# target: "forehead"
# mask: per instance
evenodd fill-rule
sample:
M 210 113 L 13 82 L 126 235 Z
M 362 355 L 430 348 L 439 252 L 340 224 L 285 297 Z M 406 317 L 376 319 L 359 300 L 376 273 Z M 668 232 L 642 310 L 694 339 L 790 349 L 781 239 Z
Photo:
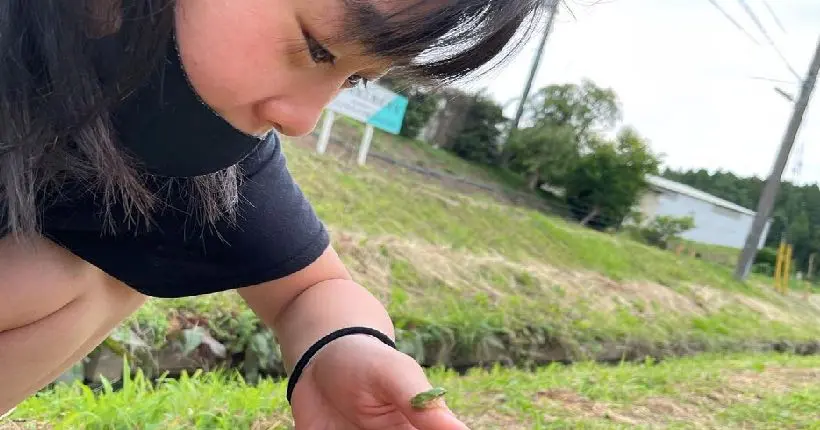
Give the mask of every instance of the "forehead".
M 380 64 L 389 63 L 391 68 L 407 66 L 415 61 L 418 56 L 437 44 L 442 36 L 456 26 L 463 11 L 459 11 L 452 0 L 316 0 L 302 3 L 316 24 L 316 34 L 323 42 L 343 55 L 378 61 Z
M 406 24 L 410 25 L 415 17 L 435 12 L 436 4 L 441 4 L 442 0 L 318 0 L 308 1 L 296 0 L 304 5 L 305 10 L 312 20 L 326 27 L 335 42 L 339 43 L 360 42 L 362 38 L 372 38 L 378 35 L 385 36 L 396 31 Z

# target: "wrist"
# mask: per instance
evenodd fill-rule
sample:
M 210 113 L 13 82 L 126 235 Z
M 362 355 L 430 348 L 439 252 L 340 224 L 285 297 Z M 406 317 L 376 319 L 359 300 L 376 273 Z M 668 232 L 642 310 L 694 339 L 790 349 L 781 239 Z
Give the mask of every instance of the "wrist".
M 273 328 L 281 347 L 285 366 L 289 375 L 297 361 L 307 352 L 309 348 L 325 336 L 337 330 L 349 327 L 366 327 L 377 330 L 394 341 L 395 337 L 393 324 L 383 305 L 365 289 L 354 282 L 346 280 L 333 280 L 317 284 L 307 289 L 285 309 Z
M 381 347 L 398 350 L 393 338 L 376 329 L 358 326 L 360 327 L 347 327 L 335 330 L 312 344 L 296 363 L 288 381 L 287 394 L 287 399 L 290 403 L 296 384 L 304 372 L 319 356 L 323 350 L 336 348 L 347 349 L 351 351 L 347 355 L 352 356 L 363 350 L 372 348 L 374 343 L 378 343 Z

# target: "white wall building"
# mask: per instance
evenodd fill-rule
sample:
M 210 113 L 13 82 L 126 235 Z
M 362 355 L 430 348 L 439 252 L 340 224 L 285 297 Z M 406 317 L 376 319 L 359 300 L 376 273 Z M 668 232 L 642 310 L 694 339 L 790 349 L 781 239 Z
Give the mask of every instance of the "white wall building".
M 689 186 L 663 178 L 649 175 L 647 179 L 650 188 L 643 196 L 636 207 L 648 221 L 657 216 L 668 216 L 683 217 L 689 215 L 694 216 L 695 228 L 682 234 L 683 238 L 702 243 L 727 246 L 742 249 L 756 212 Z M 770 219 L 765 226 L 758 248 L 763 247 L 771 223 Z

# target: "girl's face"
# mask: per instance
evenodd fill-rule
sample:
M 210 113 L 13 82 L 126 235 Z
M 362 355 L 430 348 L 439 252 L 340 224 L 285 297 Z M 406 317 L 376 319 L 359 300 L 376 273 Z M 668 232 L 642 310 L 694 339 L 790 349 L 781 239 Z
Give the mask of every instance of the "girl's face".
M 324 39 L 334 39 L 344 36 L 342 28 L 346 11 L 344 0 L 178 0 L 176 7 L 176 33 L 183 64 L 194 89 L 211 108 L 236 128 L 247 133 L 260 135 L 274 128 L 284 135 L 303 136 L 315 127 L 323 109 L 342 88 L 360 83 L 363 79 L 374 80 L 384 73 L 390 65 L 386 60 L 365 56 L 362 47 L 352 43 L 326 43 Z M 400 0 L 374 0 L 374 5 L 381 11 Z

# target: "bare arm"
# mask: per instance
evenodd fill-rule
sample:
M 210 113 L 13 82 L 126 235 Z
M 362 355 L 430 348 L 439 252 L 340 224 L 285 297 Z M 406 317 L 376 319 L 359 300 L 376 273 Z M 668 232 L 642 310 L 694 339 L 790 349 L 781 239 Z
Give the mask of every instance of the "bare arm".
M 275 333 L 281 348 L 286 368 L 290 372 L 298 359 L 313 343 L 325 335 L 339 328 L 355 325 L 375 328 L 394 338 L 394 327 L 383 305 L 363 287 L 355 283 L 334 250 L 330 246 L 317 261 L 301 271 L 282 279 L 242 289 L 238 291 L 251 308 Z

